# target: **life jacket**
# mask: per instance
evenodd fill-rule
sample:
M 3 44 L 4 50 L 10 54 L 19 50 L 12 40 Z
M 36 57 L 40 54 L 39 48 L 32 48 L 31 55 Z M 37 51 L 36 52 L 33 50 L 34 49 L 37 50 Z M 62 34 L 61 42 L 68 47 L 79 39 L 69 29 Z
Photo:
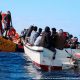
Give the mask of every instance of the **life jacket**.
M 67 32 L 63 32 L 63 35 L 66 39 L 67 35 Z
M 14 36 L 16 32 L 16 31 L 12 26 L 10 30 L 9 30 L 7 35 L 10 36 Z
M 14 43 L 18 44 L 20 41 L 19 34 L 17 33 L 15 33 L 15 35 L 12 39 Z

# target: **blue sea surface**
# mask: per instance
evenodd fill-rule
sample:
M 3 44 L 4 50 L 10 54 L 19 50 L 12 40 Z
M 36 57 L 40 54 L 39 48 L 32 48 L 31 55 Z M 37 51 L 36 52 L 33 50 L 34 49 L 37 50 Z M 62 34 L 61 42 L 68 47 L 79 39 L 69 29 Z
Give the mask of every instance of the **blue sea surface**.
M 34 80 L 39 79 L 43 79 L 41 80 L 47 79 L 62 80 L 77 80 L 75 79 L 80 80 L 80 70 L 79 69 L 73 70 L 74 69 L 69 70 L 55 71 L 50 71 L 52 72 L 47 71 L 49 72 L 43 71 L 41 70 L 36 68 L 28 58 L 29 57 L 26 57 L 24 53 L 17 53 L 19 52 L 15 53 L 11 53 L 13 52 L 8 53 L 4 52 L 0 52 L 0 80 L 29 80 L 36 79 Z

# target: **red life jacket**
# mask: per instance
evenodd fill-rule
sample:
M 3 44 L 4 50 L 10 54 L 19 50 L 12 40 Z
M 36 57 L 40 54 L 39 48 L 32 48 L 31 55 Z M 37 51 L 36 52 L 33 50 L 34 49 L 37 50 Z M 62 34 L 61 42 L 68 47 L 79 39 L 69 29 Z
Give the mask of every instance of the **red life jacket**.
M 17 32 L 13 38 L 13 42 L 17 44 L 20 42 L 19 34 Z
M 67 32 L 63 32 L 63 35 L 66 39 L 67 35 Z
M 15 35 L 16 31 L 14 28 L 11 28 L 8 33 L 8 36 L 12 35 L 13 37 Z

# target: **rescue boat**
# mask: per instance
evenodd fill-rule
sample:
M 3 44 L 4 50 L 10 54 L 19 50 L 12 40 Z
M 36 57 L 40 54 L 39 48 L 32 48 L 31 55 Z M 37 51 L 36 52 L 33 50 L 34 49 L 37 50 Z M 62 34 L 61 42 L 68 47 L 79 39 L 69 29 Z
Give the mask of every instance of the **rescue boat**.
M 7 30 L 7 36 L 6 35 L 5 37 L 5 32 L 5 30 L 3 30 L 3 35 L 0 36 L 0 51 L 5 52 L 24 52 L 23 46 L 20 42 L 20 37 L 18 33 L 17 33 L 15 28 L 14 28 L 12 25 L 8 31 Z M 2 13 L 2 22 L 4 25 L 5 28 L 5 24 L 3 23 L 5 23 L 4 19 L 6 15 L 6 13 Z M 8 36 L 9 38 L 10 36 L 11 40 L 8 38 L 7 40 L 7 37 Z
M 24 52 L 23 46 L 15 43 L 12 41 L 8 39 L 6 39 L 1 36 L 0 37 L 0 52 Z
M 5 52 L 15 52 L 16 50 L 16 44 L 14 43 L 10 40 L 8 40 L 2 37 L 0 37 L 0 51 Z
M 74 62 L 70 57 L 69 59 L 68 54 L 65 50 L 65 49 L 62 50 L 56 49 L 56 54 L 54 57 L 55 52 L 52 51 L 46 48 L 37 46 L 32 46 L 28 43 L 27 43 L 24 41 L 23 40 L 24 50 L 26 57 L 30 58 L 30 59 L 33 63 L 34 65 L 40 69 L 47 71 L 57 70 L 70 69 L 74 67 Z M 52 58 L 55 57 L 55 59 Z

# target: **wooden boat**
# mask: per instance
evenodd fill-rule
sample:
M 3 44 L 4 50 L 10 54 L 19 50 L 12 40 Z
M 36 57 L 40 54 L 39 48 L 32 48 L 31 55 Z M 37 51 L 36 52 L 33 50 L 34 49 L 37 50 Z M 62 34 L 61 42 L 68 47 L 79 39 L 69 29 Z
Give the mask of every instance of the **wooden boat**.
M 54 55 L 55 52 L 52 52 L 52 51 L 42 47 L 34 46 L 30 46 L 27 42 L 27 44 L 23 41 L 24 48 L 25 54 L 26 56 L 30 58 L 30 59 L 33 63 L 35 65 L 39 68 L 46 71 L 52 70 L 56 70 L 69 69 L 73 67 L 74 67 L 74 62 L 70 57 L 69 59 L 68 54 L 65 50 L 64 48 L 64 50 L 60 50 L 56 49 L 56 52 L 55 59 L 53 59 Z

